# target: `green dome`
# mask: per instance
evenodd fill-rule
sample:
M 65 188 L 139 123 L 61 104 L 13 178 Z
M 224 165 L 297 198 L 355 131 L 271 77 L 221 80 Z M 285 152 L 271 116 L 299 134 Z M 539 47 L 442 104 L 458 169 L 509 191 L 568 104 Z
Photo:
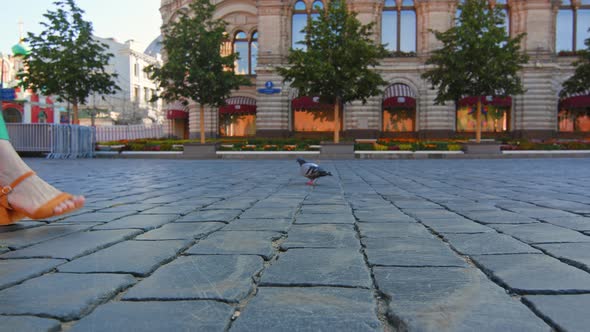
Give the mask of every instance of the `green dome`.
M 30 53 L 30 52 L 29 48 L 25 45 L 21 43 L 15 44 L 12 48 L 13 55 L 18 56 L 24 56 Z

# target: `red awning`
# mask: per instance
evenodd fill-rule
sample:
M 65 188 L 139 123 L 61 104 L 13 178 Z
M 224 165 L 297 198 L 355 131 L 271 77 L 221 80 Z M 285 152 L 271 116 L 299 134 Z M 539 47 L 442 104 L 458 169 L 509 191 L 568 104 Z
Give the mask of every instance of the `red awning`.
M 561 109 L 583 109 L 590 108 L 590 90 L 586 90 L 586 91 L 579 93 L 572 94 L 565 97 L 560 100 L 559 107 Z
M 482 105 L 490 105 L 498 107 L 508 108 L 512 106 L 512 98 L 509 96 L 492 96 L 491 100 L 485 96 L 482 96 Z M 458 101 L 458 106 L 470 106 L 477 105 L 478 96 L 468 96 L 470 97 L 465 97 Z
M 383 108 L 389 109 L 398 108 L 416 108 L 416 95 L 412 89 L 407 85 L 399 83 L 391 85 L 385 90 L 383 104 Z
M 256 99 L 249 97 L 238 96 L 236 97 L 231 97 L 226 100 L 226 105 L 219 107 L 219 114 L 256 114 Z
M 188 112 L 180 110 L 167 110 L 167 119 L 188 119 Z
M 319 97 L 302 96 L 292 100 L 292 109 L 297 110 L 330 110 L 335 107 L 331 104 L 321 103 Z
M 167 106 L 167 119 L 188 119 L 188 108 L 180 101 L 174 101 L 176 102 L 169 103 Z

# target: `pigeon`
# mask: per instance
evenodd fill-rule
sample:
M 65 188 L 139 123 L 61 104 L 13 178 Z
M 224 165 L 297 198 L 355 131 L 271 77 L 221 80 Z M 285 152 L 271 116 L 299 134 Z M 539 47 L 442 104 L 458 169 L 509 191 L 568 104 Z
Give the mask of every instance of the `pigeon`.
M 323 169 L 315 163 L 308 162 L 300 158 L 297 159 L 298 164 L 299 162 L 301 175 L 311 180 L 306 183 L 306 185 L 314 185 L 316 180 L 321 177 L 326 176 L 332 176 L 331 173 Z

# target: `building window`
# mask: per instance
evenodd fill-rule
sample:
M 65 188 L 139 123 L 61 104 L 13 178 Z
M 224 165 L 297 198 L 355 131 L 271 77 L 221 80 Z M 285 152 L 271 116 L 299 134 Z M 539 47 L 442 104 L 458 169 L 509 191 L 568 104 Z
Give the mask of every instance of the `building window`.
M 147 102 L 149 102 L 150 96 L 150 89 L 146 87 L 144 87 L 144 100 Z
M 41 111 L 38 116 L 38 123 L 47 123 L 47 113 L 45 111 Z
M 233 52 L 237 53 L 239 58 L 235 63 L 235 73 L 241 75 L 255 75 L 255 69 L 257 64 L 258 50 L 258 33 L 254 31 L 249 39 L 245 32 L 239 31 L 235 34 L 235 37 L 233 43 Z
M 133 89 L 133 91 L 132 98 L 134 102 L 139 102 L 139 96 L 140 90 L 138 86 L 135 86 Z
M 136 63 L 134 65 L 134 76 L 137 77 L 139 76 L 139 65 L 140 64 Z
M 491 105 L 482 105 L 482 124 L 481 128 L 482 132 L 495 133 L 506 132 L 510 130 L 510 108 L 502 108 Z M 456 128 L 457 132 L 476 132 L 476 105 L 460 106 L 457 111 L 456 124 Z
M 584 40 L 590 37 L 590 0 L 562 0 L 556 18 L 556 52 L 574 52 L 585 49 Z
M 387 44 L 386 48 L 393 53 L 403 52 L 404 53 L 416 52 L 416 15 L 414 1 L 410 0 L 386 0 L 384 6 L 382 16 L 381 29 L 382 43 Z
M 292 22 L 292 49 L 306 49 L 305 45 L 300 43 L 305 41 L 306 36 L 305 29 L 310 21 L 318 17 L 320 13 L 324 8 L 324 3 L 318 0 L 313 3 L 310 8 L 307 8 L 305 2 L 300 0 L 296 2 L 293 9 Z

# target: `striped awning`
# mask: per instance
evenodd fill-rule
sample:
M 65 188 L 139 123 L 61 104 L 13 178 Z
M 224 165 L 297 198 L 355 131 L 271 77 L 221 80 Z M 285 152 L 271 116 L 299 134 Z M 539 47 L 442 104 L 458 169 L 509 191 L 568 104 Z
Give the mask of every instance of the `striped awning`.
M 385 90 L 383 104 L 383 108 L 389 109 L 398 108 L 415 108 L 416 104 L 416 95 L 412 89 L 407 85 L 399 83 L 391 85 Z
M 226 105 L 219 107 L 219 114 L 256 114 L 256 99 L 249 97 L 240 96 L 231 97 L 226 100 Z
M 188 117 L 188 107 L 184 105 L 181 101 L 174 101 L 176 102 L 169 103 L 167 106 L 167 119 L 187 119 Z
M 512 105 L 512 98 L 509 96 L 469 96 L 461 99 L 458 103 L 459 106 L 472 106 L 477 105 L 478 98 L 481 98 L 483 105 L 491 105 L 497 107 L 506 108 L 510 108 Z
M 577 93 L 569 94 L 562 98 L 559 103 L 559 109 L 583 109 L 590 108 L 590 89 L 582 92 Z
M 291 101 L 293 111 L 294 110 L 330 110 L 335 107 L 331 104 L 323 103 L 320 99 L 320 97 L 299 96 Z

